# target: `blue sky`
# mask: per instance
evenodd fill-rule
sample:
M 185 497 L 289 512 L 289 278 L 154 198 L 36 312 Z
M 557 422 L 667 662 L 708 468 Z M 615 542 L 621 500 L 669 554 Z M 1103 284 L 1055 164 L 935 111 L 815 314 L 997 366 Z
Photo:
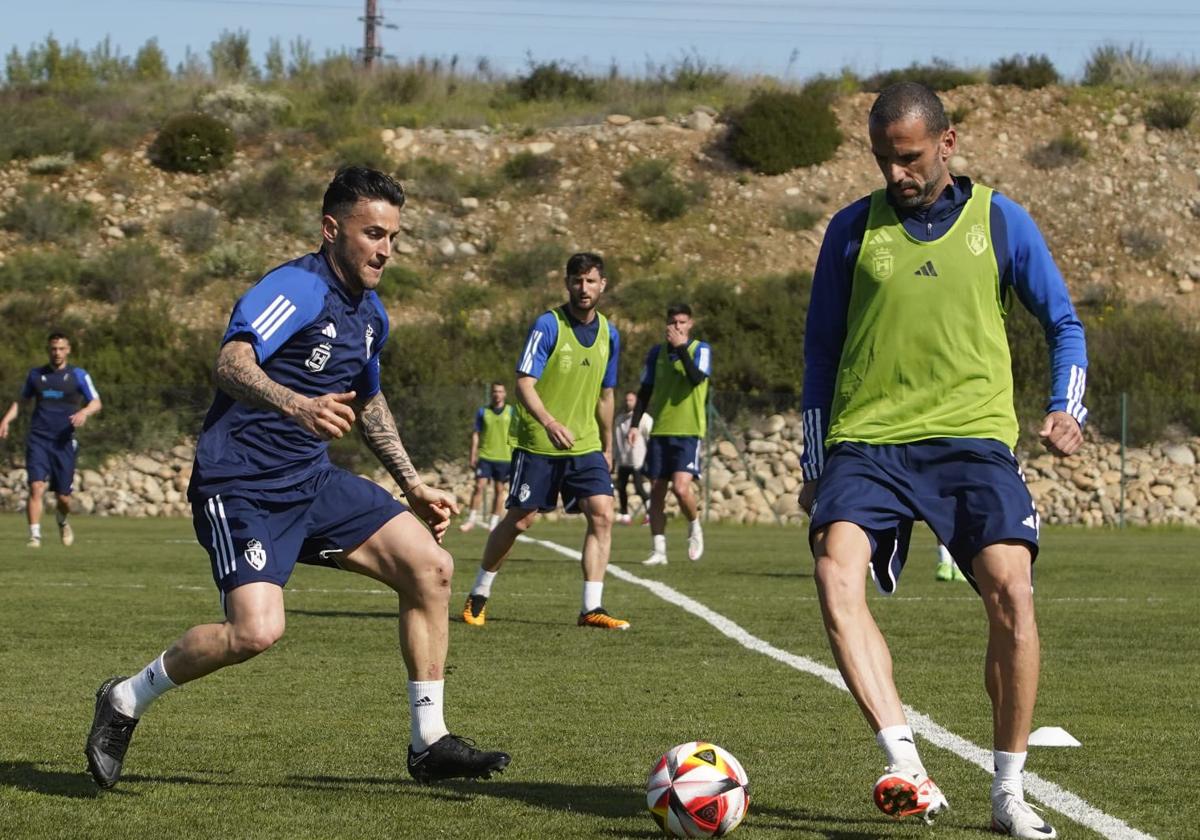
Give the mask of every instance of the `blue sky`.
M 1200 6 L 1193 0 L 1165 0 L 1132 5 L 1126 0 L 1017 0 L 1010 2 L 911 0 L 904 4 L 878 0 L 563 0 L 377 0 L 386 22 L 399 28 L 381 31 L 385 51 L 402 60 L 419 56 L 459 56 L 465 67 L 486 56 L 496 68 L 513 72 L 525 66 L 527 54 L 539 61 L 558 59 L 601 73 L 614 61 L 629 73 L 691 54 L 741 72 L 801 77 L 848 67 L 862 74 L 942 57 L 958 64 L 988 65 L 998 57 L 1019 53 L 1047 53 L 1064 75 L 1078 77 L 1090 52 L 1101 43 L 1138 44 L 1158 58 L 1200 63 Z M 6 54 L 14 45 L 23 51 L 52 33 L 61 41 L 90 49 L 107 34 L 126 55 L 154 36 L 175 65 L 189 48 L 202 56 L 222 30 L 247 30 L 259 64 L 271 37 L 308 39 L 317 55 L 362 45 L 363 0 L 61 0 L 49 5 L 23 2 L 6 4 L 0 46 Z

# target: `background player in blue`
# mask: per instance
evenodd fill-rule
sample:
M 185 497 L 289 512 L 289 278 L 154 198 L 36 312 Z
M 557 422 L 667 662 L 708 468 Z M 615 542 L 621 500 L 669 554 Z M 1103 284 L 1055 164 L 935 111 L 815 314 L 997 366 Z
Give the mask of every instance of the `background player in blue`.
M 262 653 L 282 637 L 285 623 L 283 588 L 297 560 L 361 573 L 394 589 L 399 597 L 400 648 L 407 668 L 411 729 L 407 769 L 419 782 L 454 777 L 486 777 L 508 765 L 506 753 L 479 751 L 447 730 L 442 711 L 452 557 L 438 545 L 456 505 L 451 495 L 423 484 L 401 442 L 389 406 L 379 388 L 379 353 L 388 336 L 388 317 L 375 293 L 400 225 L 403 188 L 384 173 L 351 166 L 336 173 L 323 198 L 322 249 L 271 271 L 236 304 L 215 366 L 216 394 L 199 438 L 189 493 L 198 540 L 208 551 L 226 617 L 223 623 L 194 626 L 133 678 L 111 677 L 97 692 L 94 721 L 85 750 L 93 777 L 102 788 L 117 782 L 133 730 L 148 706 L 165 691 Z M 330 464 L 327 441 L 344 436 L 356 421 L 365 442 L 406 494 L 411 511 L 378 486 Z
M 588 524 L 580 563 L 584 579 L 582 609 L 577 620 L 578 626 L 615 630 L 627 630 L 629 622 L 612 616 L 602 607 L 603 583 L 609 559 L 613 521 L 612 440 L 614 397 L 620 348 L 618 332 L 596 308 L 606 286 L 602 257 L 584 252 L 568 258 L 564 281 L 570 299 L 563 307 L 543 313 L 531 327 L 518 363 L 516 388 L 521 407 L 513 421 L 514 455 L 506 515 L 489 535 L 476 580 L 464 606 L 463 617 L 468 625 L 481 626 L 486 622 L 486 607 L 494 580 L 518 535 L 531 527 L 539 512 L 555 510 L 561 495 L 565 512 L 583 512 Z
M 956 136 L 936 95 L 918 84 L 904 83 L 883 90 L 869 113 L 870 145 L 887 187 L 839 211 L 828 226 L 815 271 L 805 341 L 803 488 L 799 503 L 811 513 L 810 538 L 824 623 L 838 667 L 887 757 L 887 768 L 875 787 L 875 802 L 886 814 L 931 816 L 948 805 L 921 762 L 895 686 L 889 649 L 867 606 L 864 584 L 868 568 L 885 595 L 896 589 L 913 520 L 925 519 L 982 597 L 989 626 L 984 682 L 992 704 L 994 776 L 991 789 L 992 830 L 1020 838 L 1053 838 L 1055 830 L 1024 801 L 1022 777 L 1039 676 L 1040 653 L 1033 597 L 1032 564 L 1037 552 L 1038 516 L 1011 449 L 1018 434 L 1003 318 L 1011 291 L 1040 320 L 1050 347 L 1052 384 L 1040 438 L 1052 453 L 1069 456 L 1080 446 L 1087 361 L 1083 331 L 1063 280 L 1033 220 L 1012 200 L 947 170 L 956 146 Z
M 491 516 L 488 525 L 489 531 L 496 526 L 502 512 L 511 466 L 511 446 L 508 441 L 513 409 L 506 401 L 506 389 L 503 383 L 493 382 L 490 387 L 490 399 L 488 405 L 480 407 L 476 413 L 470 443 L 469 465 L 475 474 L 475 482 L 469 508 L 467 521 L 460 526 L 460 531 L 467 532 L 474 528 L 481 517 L 481 508 L 488 481 L 492 483 L 493 500 Z
M 633 422 L 638 423 L 644 410 L 654 417 L 643 472 L 651 479 L 651 495 L 648 513 L 652 537 L 652 552 L 642 565 L 658 566 L 668 564 L 666 540 L 666 496 L 669 489 L 673 493 L 688 524 L 688 556 L 691 561 L 701 560 L 704 550 L 703 534 L 693 480 L 701 474 L 702 441 L 706 438 L 708 385 L 712 374 L 712 351 L 710 345 L 690 337 L 694 323 L 690 306 L 677 302 L 666 309 L 665 341 L 650 348 L 645 361 Z
M 40 521 L 47 487 L 56 494 L 56 516 L 62 542 L 66 546 L 73 545 L 74 535 L 68 520 L 77 452 L 76 429 L 86 424 L 88 418 L 101 410 L 102 404 L 90 376 L 82 369 L 68 364 L 71 347 L 68 338 L 59 332 L 48 336 L 49 364 L 29 370 L 18 401 L 14 401 L 0 421 L 0 440 L 8 437 L 11 424 L 18 414 L 20 401 L 33 401 L 34 407 L 27 439 L 26 460 L 29 489 L 27 516 L 29 527 L 28 548 L 38 548 L 41 543 Z

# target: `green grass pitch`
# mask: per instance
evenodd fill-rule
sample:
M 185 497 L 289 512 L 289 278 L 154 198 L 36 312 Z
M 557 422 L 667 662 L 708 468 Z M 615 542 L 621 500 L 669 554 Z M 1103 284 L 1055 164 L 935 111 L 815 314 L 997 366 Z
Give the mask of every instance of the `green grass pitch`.
M 470 628 L 457 619 L 485 537 L 480 531 L 448 537 L 457 560 L 447 687 L 447 722 L 453 731 L 514 754 L 509 771 L 491 781 L 419 786 L 403 769 L 408 732 L 404 673 L 396 648 L 395 599 L 369 580 L 324 569 L 300 568 L 289 585 L 287 634 L 273 651 L 167 695 L 146 717 L 136 734 L 119 787 L 100 795 L 87 776 L 82 753 L 95 688 L 105 677 L 142 666 L 189 625 L 221 616 L 206 557 L 191 540 L 190 522 L 80 518 L 74 548 L 62 549 L 52 532 L 39 552 L 24 549 L 24 520 L 7 514 L 0 526 L 0 837 L 343 838 L 651 838 L 658 832 L 644 808 L 643 784 L 652 760 L 675 743 L 704 737 L 730 749 L 748 769 L 752 793 L 749 815 L 736 834 L 743 838 L 901 838 L 933 835 L 920 823 L 891 823 L 875 810 L 868 795 L 883 760 L 849 695 L 740 645 L 644 588 L 609 577 L 605 606 L 634 624 L 625 634 L 575 628 L 581 588 L 577 564 L 540 546 L 519 545 L 495 584 L 486 628 Z M 1200 573 L 1196 531 L 1088 531 L 1056 529 L 1046 532 L 1036 582 L 1044 668 L 1035 725 L 1061 725 L 1083 742 L 1081 749 L 1033 748 L 1028 768 L 1142 832 L 1161 838 L 1195 836 L 1200 811 L 1185 775 L 1195 766 L 1200 714 Z M 639 577 L 663 581 L 777 647 L 831 665 L 801 530 L 715 526 L 707 531 L 708 554 L 696 565 L 685 560 L 682 525 L 671 523 L 672 564 L 652 570 L 639 566 L 650 542 L 645 528 L 617 528 L 613 561 Z M 904 702 L 977 745 L 990 748 L 990 710 L 982 685 L 983 611 L 967 584 L 933 581 L 933 543 L 922 530 L 895 598 L 872 597 L 872 608 L 890 642 Z M 923 758 L 953 808 L 933 831 L 939 840 L 982 837 L 988 822 L 988 778 L 979 767 L 922 741 Z M 537 525 L 532 535 L 578 548 L 582 522 Z M 1052 812 L 1062 838 L 1100 836 Z

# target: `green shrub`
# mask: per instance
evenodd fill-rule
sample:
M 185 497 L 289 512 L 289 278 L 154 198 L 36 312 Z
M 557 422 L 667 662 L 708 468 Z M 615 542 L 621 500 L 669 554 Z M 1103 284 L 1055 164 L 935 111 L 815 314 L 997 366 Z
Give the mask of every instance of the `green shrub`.
M 461 198 L 458 175 L 453 165 L 424 157 L 420 157 L 414 160 L 403 163 L 396 169 L 396 177 L 403 182 L 407 193 L 410 197 L 457 207 Z
M 892 85 L 901 82 L 917 82 L 935 91 L 943 91 L 981 82 L 983 78 L 980 71 L 956 67 L 944 59 L 936 58 L 930 64 L 922 65 L 915 62 L 906 68 L 884 71 L 868 77 L 862 81 L 863 90 L 871 92 L 879 92 Z
M 367 134 L 349 138 L 337 143 L 333 149 L 330 158 L 330 165 L 333 170 L 352 165 L 364 166 L 381 171 L 386 171 L 392 168 L 393 162 L 377 131 Z
M 405 265 L 390 263 L 386 268 L 376 291 L 380 298 L 388 303 L 406 303 L 412 301 L 417 294 L 434 286 L 433 277 L 425 276 Z
M 791 231 L 801 231 L 810 229 L 823 217 L 821 211 L 810 206 L 799 204 L 790 204 L 783 207 L 781 225 L 785 229 Z
M 629 192 L 638 208 L 649 218 L 660 223 L 678 218 L 685 214 L 689 208 L 703 198 L 707 188 L 699 183 L 686 187 L 680 185 L 672 174 L 670 161 L 645 158 L 634 161 L 617 179 Z
M 61 174 L 72 168 L 76 162 L 73 153 L 68 152 L 63 154 L 51 155 L 41 155 L 30 160 L 27 166 L 27 170 L 30 174 L 39 176 Z
M 763 174 L 777 175 L 799 167 L 822 163 L 833 156 L 843 139 L 828 99 L 815 91 L 791 92 L 768 91 L 755 94 L 746 106 L 730 116 L 731 129 L 728 136 L 729 151 L 734 160 Z
M 223 279 L 256 280 L 261 277 L 266 268 L 266 257 L 255 247 L 243 242 L 235 241 L 216 245 L 206 255 L 201 265 L 204 275 L 213 278 Z
M 374 97 L 389 105 L 408 105 L 418 100 L 427 89 L 428 76 L 414 67 L 405 67 L 389 66 L 375 73 L 371 80 Z
M 82 269 L 81 261 L 73 254 L 56 250 L 40 250 L 24 251 L 12 255 L 0 267 L 0 292 L 22 291 L 43 293 L 52 288 L 66 289 L 76 286 Z
M 528 74 L 511 83 L 511 88 L 522 101 L 593 100 L 597 97 L 597 87 L 595 81 L 572 68 L 554 61 L 531 66 Z
M 1152 59 L 1150 53 L 1140 45 L 1131 45 L 1123 49 L 1114 44 L 1106 44 L 1094 49 L 1086 63 L 1082 83 L 1086 86 L 1102 86 L 1106 85 L 1129 86 L 1140 84 L 1152 75 Z
M 501 174 L 507 180 L 514 183 L 523 182 L 545 183 L 558 174 L 562 167 L 561 162 L 547 155 L 536 155 L 528 151 L 522 151 L 513 156 L 502 165 Z
M 207 173 L 222 170 L 232 159 L 235 147 L 234 135 L 230 127 L 220 119 L 203 113 L 183 113 L 168 119 L 148 149 L 150 161 L 164 170 L 191 173 Z
M 659 83 L 670 90 L 691 93 L 718 88 L 725 83 L 729 76 L 728 72 L 716 65 L 712 64 L 697 51 L 693 51 L 690 55 L 686 54 L 669 67 L 665 66 L 659 68 L 657 75 Z
M 507 286 L 517 288 L 535 288 L 546 284 L 548 275 L 562 271 L 568 254 L 562 245 L 552 240 L 543 240 L 533 244 L 524 250 L 505 252 L 494 261 L 492 268 L 492 276 L 499 282 Z
M 251 87 L 243 83 L 236 83 L 218 89 L 202 96 L 199 101 L 199 110 L 227 123 L 234 131 L 243 136 L 256 136 L 264 132 L 291 109 L 291 102 L 283 95 Z
M 119 304 L 131 301 L 145 300 L 150 292 L 156 289 L 170 291 L 175 271 L 171 263 L 163 257 L 152 243 L 141 241 L 123 243 L 102 253 L 85 264 L 79 279 L 81 289 L 87 296 L 100 301 Z
M 164 221 L 160 227 L 163 232 L 179 242 L 185 253 L 198 254 L 207 251 L 215 242 L 219 226 L 220 218 L 217 212 L 209 208 L 186 208 L 176 212 Z
M 1119 235 L 1119 239 L 1122 245 L 1136 260 L 1147 260 L 1161 253 L 1166 246 L 1167 240 L 1154 228 L 1134 225 L 1129 227 L 1123 227 Z
M 1037 55 L 1023 56 L 1019 54 L 997 60 L 990 68 L 989 82 L 994 85 L 1012 85 L 1028 90 L 1037 89 L 1058 83 L 1060 77 L 1050 58 L 1045 55 Z
M 84 230 L 93 219 L 92 207 L 83 203 L 71 202 L 54 193 L 46 192 L 35 186 L 25 185 L 17 200 L 0 220 L 0 227 L 19 233 L 27 240 L 39 242 L 59 242 L 76 236 Z
M 323 194 L 323 188 L 313 175 L 303 172 L 298 172 L 289 159 L 283 158 L 269 164 L 264 168 L 230 182 L 223 188 L 218 197 L 219 204 L 231 218 L 264 219 L 275 218 L 288 218 L 297 212 L 301 203 L 306 202 L 317 203 Z M 314 216 L 316 208 L 312 209 Z
M 1181 130 L 1187 128 L 1195 115 L 1197 107 L 1195 98 L 1190 92 L 1180 90 L 1162 93 L 1145 109 L 1144 119 L 1147 126 L 1160 130 Z
M 57 99 L 39 97 L 28 101 L 18 98 L 0 100 L 0 123 L 5 127 L 0 133 L 0 163 L 8 160 L 70 155 L 77 160 L 89 160 L 95 157 L 102 145 L 95 122 L 79 109 Z
M 1027 157 L 1028 161 L 1038 169 L 1049 170 L 1068 166 L 1086 158 L 1089 152 L 1086 142 L 1068 130 L 1044 144 L 1031 150 Z

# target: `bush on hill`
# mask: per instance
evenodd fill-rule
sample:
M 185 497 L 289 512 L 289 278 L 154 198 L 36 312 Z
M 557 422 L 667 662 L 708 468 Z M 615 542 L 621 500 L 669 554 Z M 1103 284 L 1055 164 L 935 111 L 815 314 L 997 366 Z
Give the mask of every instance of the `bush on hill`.
M 1086 142 L 1068 130 L 1058 136 L 1043 144 L 1032 149 L 1027 156 L 1028 161 L 1038 169 L 1049 170 L 1068 166 L 1086 158 L 1089 152 Z
M 643 158 L 635 161 L 617 179 L 630 194 L 636 206 L 650 219 L 657 222 L 664 222 L 681 217 L 696 203 L 706 197 L 707 189 L 700 181 L 686 186 L 680 185 L 672 173 L 670 160 Z
M 960 68 L 943 59 L 935 58 L 930 64 L 924 65 L 915 62 L 906 68 L 883 71 L 872 75 L 862 81 L 863 91 L 878 92 L 894 84 L 907 81 L 920 83 L 935 91 L 944 91 L 983 81 L 983 74 L 977 70 Z
M 93 217 L 92 208 L 86 204 L 69 201 L 54 193 L 44 191 L 35 185 L 26 185 L 8 211 L 0 219 L 0 227 L 21 234 L 25 239 L 36 242 L 60 242 L 79 235 L 90 223 Z
M 1183 130 L 1190 124 L 1197 110 L 1196 100 L 1193 94 L 1184 90 L 1166 92 L 1159 94 L 1145 110 L 1144 119 L 1147 126 L 1160 130 Z
M 227 124 L 213 116 L 201 113 L 183 113 L 168 119 L 152 143 L 148 151 L 151 162 L 165 170 L 199 174 L 218 171 L 225 168 L 232 159 L 235 146 L 233 132 Z
M 822 163 L 833 156 L 843 139 L 827 97 L 815 90 L 806 90 L 799 93 L 780 91 L 759 91 L 747 104 L 729 117 L 731 128 L 727 141 L 730 154 L 739 163 L 766 175 L 777 175 L 798 167 Z
M 989 80 L 992 85 L 1013 85 L 1027 90 L 1038 89 L 1057 83 L 1060 77 L 1050 58 L 1044 54 L 1025 56 L 1019 54 L 997 60 L 990 68 Z
M 595 99 L 597 95 L 597 87 L 595 81 L 569 66 L 555 62 L 531 64 L 529 72 L 511 83 L 510 88 L 522 101 L 582 100 L 587 101 Z

